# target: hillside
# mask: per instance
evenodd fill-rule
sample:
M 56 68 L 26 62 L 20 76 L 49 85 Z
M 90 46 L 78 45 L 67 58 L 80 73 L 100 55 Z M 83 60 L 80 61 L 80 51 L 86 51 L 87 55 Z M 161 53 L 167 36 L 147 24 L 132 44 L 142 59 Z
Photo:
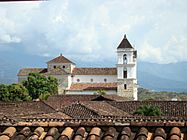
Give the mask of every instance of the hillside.
M 187 92 L 185 93 L 168 92 L 156 92 L 141 88 L 139 88 L 138 91 L 138 100 L 149 100 L 164 101 L 173 101 L 171 100 L 176 101 L 176 100 L 179 101 L 187 101 Z
M 187 91 L 187 77 L 185 77 L 187 74 L 187 62 L 182 62 L 167 64 L 160 64 L 145 62 L 139 62 L 138 65 L 138 84 L 142 87 L 153 90 L 162 91 L 173 91 L 180 92 Z

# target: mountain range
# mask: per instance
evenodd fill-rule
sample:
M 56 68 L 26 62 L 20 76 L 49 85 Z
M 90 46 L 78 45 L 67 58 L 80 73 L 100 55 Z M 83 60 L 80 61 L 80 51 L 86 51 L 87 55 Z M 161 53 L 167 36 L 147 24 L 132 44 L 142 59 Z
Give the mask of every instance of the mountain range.
M 160 64 L 147 62 L 139 61 L 138 64 L 138 85 L 141 87 L 157 91 L 164 91 L 183 92 L 187 92 L 187 62 L 181 62 L 166 64 Z M 11 53 L 7 54 L 3 53 L 0 53 L 0 83 L 8 84 L 17 82 L 17 74 L 19 70 L 20 69 L 26 67 L 46 67 L 46 62 L 51 59 L 51 58 L 32 55 L 17 53 L 16 55 L 12 51 L 12 55 Z M 93 67 L 97 66 L 106 67 L 114 66 L 115 62 L 105 60 L 103 61 L 91 63 L 89 62 L 83 62 L 79 61 L 75 62 L 79 67 Z

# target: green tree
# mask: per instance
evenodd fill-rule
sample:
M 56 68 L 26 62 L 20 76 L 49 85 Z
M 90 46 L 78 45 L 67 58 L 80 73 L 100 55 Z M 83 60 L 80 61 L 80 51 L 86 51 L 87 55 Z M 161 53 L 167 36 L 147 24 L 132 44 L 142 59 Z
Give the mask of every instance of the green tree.
M 0 100 L 3 101 L 10 101 L 9 97 L 10 98 L 9 96 L 11 95 L 9 95 L 8 86 L 4 84 L 0 84 Z
M 106 91 L 101 89 L 97 90 L 94 94 L 95 95 L 106 95 Z
M 7 85 L 1 84 L 0 87 L 0 100 L 3 101 L 26 101 L 31 100 L 31 97 L 29 96 L 28 91 L 23 85 L 19 84 L 15 84 Z
M 12 85 L 8 85 L 9 97 L 10 101 L 26 101 L 31 100 L 31 96 L 30 98 L 28 91 L 23 85 L 19 84 L 10 84 Z
M 163 114 L 158 106 L 154 106 L 144 105 L 146 106 L 142 106 L 137 109 L 133 114 L 141 115 L 146 116 L 159 116 Z
M 56 78 L 52 77 L 48 76 L 50 77 L 45 77 L 45 76 L 38 73 L 30 73 L 26 81 L 23 82 L 23 85 L 28 89 L 29 93 L 29 94 L 33 99 L 37 99 L 41 96 L 45 96 L 43 95 L 48 94 L 53 95 L 58 93 L 58 82 Z

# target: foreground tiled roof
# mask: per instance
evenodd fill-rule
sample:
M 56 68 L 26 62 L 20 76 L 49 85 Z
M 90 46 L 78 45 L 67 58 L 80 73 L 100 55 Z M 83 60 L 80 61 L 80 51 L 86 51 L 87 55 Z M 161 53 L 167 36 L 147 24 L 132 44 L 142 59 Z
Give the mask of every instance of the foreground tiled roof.
M 59 56 L 47 62 L 48 63 L 73 63 L 74 65 L 74 63 L 62 55 Z
M 36 72 L 39 73 L 46 73 L 47 72 L 47 68 L 24 68 L 20 70 L 17 75 L 20 76 L 26 76 L 30 73 Z
M 117 83 L 75 83 L 77 84 L 72 84 L 69 90 L 76 90 L 74 91 L 78 90 L 76 91 L 87 90 L 97 90 L 101 89 L 106 90 L 117 90 Z
M 102 96 L 95 95 L 93 96 L 75 96 L 71 95 L 67 96 L 66 95 L 62 96 L 59 95 L 54 97 L 50 97 L 47 101 L 9 103 L 0 102 L 0 140 L 55 140 L 109 140 L 187 140 L 187 102 L 183 101 L 174 101 L 176 102 L 164 101 L 114 101 L 108 100 Z M 161 116 L 135 116 L 131 114 L 136 110 L 135 109 L 143 105 L 150 105 L 159 106 L 165 114 Z M 69 96 L 69 100 L 64 100 L 68 98 Z
M 99 139 L 106 140 L 186 140 L 187 136 L 186 137 L 187 133 L 184 129 L 185 128 L 176 127 L 166 128 L 158 127 L 152 128 L 152 129 L 148 127 L 141 127 L 121 126 L 122 127 L 116 126 L 110 126 L 106 127 L 98 126 L 93 126 L 89 127 L 85 126 L 72 127 L 72 126 L 50 127 L 35 127 L 33 128 L 24 126 L 21 127 L 5 127 L 1 129 L 1 131 L 0 140 L 7 140 L 11 139 L 16 140 L 101 140 Z
M 117 69 L 115 68 L 74 68 L 72 74 L 75 75 L 117 75 Z

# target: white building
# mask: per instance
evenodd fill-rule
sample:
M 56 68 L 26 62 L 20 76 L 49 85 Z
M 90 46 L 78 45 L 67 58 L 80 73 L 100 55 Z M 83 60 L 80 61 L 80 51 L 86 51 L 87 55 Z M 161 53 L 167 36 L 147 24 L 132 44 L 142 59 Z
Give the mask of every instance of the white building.
M 125 35 L 123 39 L 117 48 L 117 54 L 118 58 L 116 67 L 110 68 L 80 68 L 76 67 L 75 63 L 74 63 L 65 57 L 61 54 L 61 55 L 47 62 L 47 68 L 24 68 L 19 71 L 18 76 L 18 82 L 20 82 L 27 79 L 28 74 L 32 72 L 38 72 L 43 74 L 47 76 L 53 76 L 57 78 L 59 83 L 59 94 L 93 94 L 100 90 L 105 90 L 107 94 L 115 94 L 132 99 L 137 100 L 137 80 L 136 76 L 137 70 L 137 52 L 132 46 L 127 39 Z

